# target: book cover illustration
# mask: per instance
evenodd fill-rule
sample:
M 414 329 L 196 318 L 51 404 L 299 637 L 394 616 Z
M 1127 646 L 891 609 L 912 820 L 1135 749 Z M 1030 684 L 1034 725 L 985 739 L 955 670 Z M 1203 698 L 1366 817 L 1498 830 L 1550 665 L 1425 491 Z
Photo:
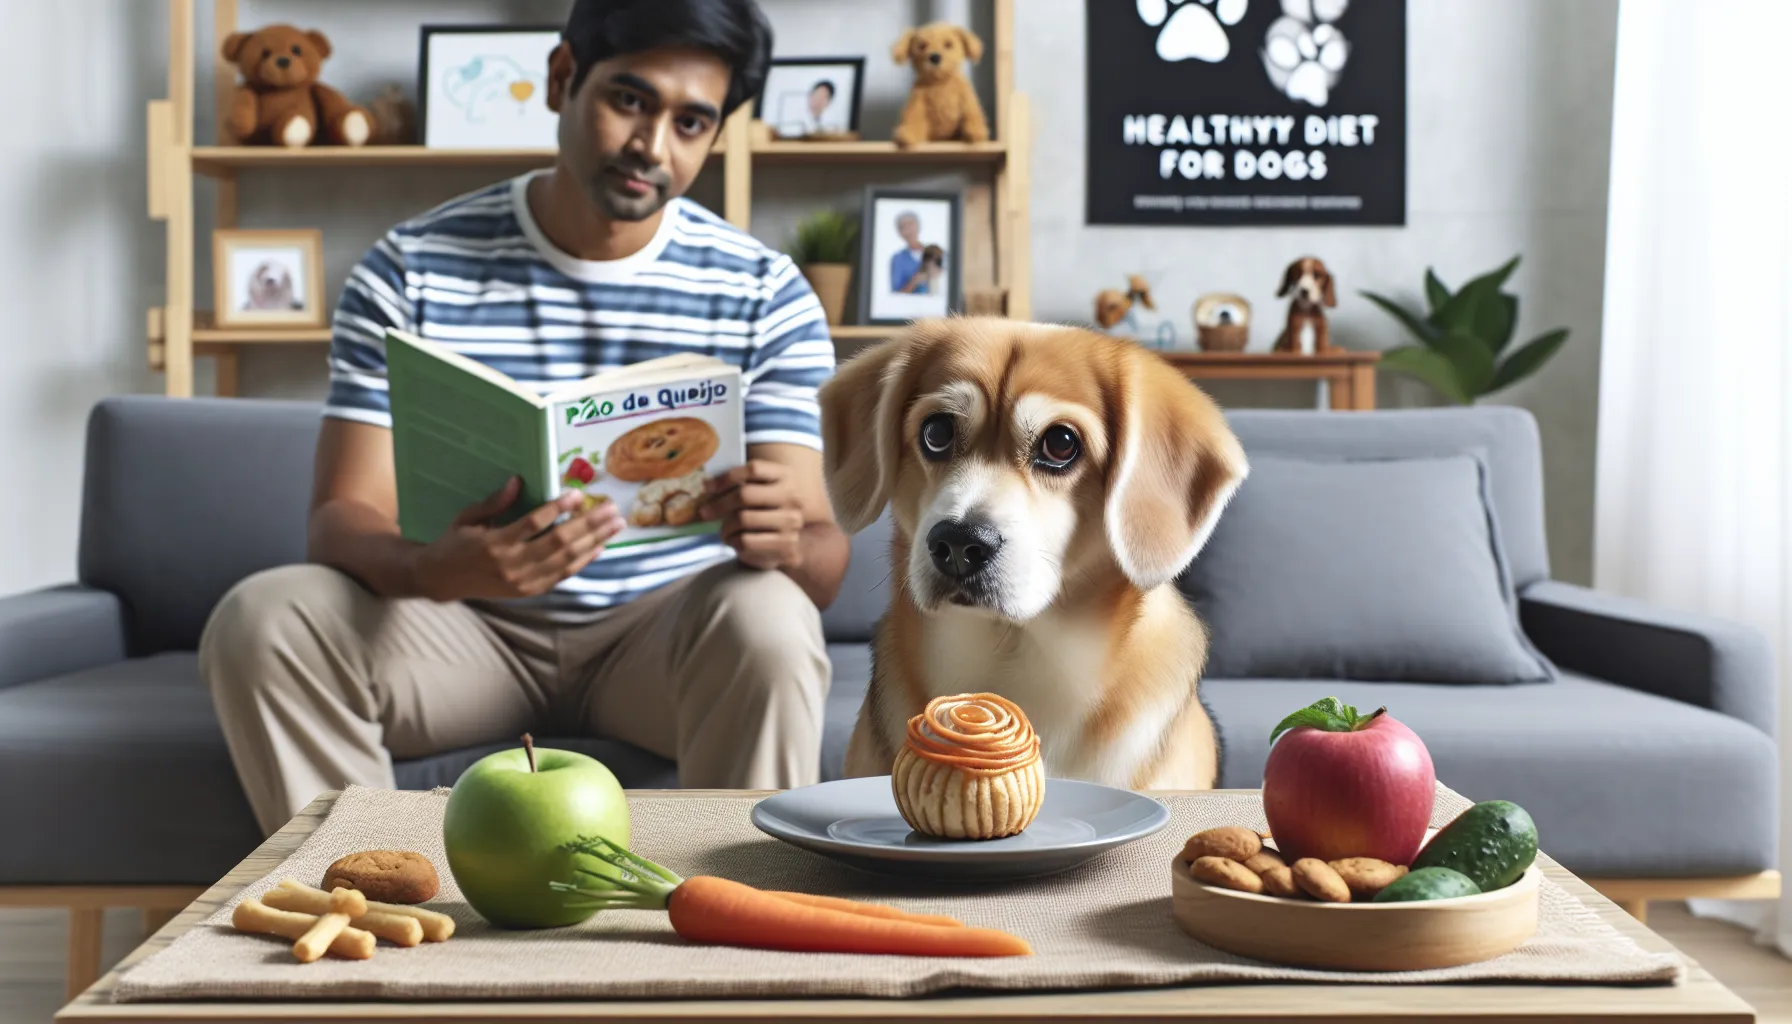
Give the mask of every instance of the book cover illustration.
M 586 510 L 603 501 L 616 502 L 628 526 L 606 546 L 606 551 L 677 536 L 720 531 L 720 522 L 698 518 L 707 479 L 745 462 L 740 376 L 736 368 L 694 374 L 679 381 L 605 391 L 556 404 L 552 411 L 558 488 L 583 492 Z

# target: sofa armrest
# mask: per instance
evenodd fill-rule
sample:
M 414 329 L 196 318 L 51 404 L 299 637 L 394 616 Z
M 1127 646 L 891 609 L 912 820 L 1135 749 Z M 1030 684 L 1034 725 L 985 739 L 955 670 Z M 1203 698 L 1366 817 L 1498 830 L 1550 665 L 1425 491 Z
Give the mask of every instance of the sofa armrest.
M 1776 734 L 1777 692 L 1773 654 L 1766 638 L 1752 627 L 1720 618 L 1679 612 L 1643 601 L 1547 579 L 1530 586 L 1520 594 L 1521 627 L 1539 650 L 1563 668 L 1630 688 L 1713 710 L 1751 724 L 1769 736 Z
M 122 602 L 110 592 L 73 583 L 0 598 L 0 688 L 121 661 L 126 657 L 125 625 Z

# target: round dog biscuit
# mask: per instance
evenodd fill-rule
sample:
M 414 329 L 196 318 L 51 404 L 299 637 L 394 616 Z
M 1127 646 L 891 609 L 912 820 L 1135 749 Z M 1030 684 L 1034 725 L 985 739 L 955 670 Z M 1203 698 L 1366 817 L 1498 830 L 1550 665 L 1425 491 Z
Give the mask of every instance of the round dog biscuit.
M 1262 849 L 1261 839 L 1253 830 L 1239 826 L 1229 826 L 1204 830 L 1194 834 L 1186 841 L 1182 856 L 1191 860 L 1204 856 L 1217 856 L 1243 862 L 1255 855 Z
M 1256 894 L 1263 891 L 1263 882 L 1258 876 L 1230 858 L 1218 856 L 1200 856 L 1190 864 L 1189 872 L 1194 879 L 1209 885 L 1228 888 Z
M 714 428 L 702 420 L 692 417 L 673 417 L 644 424 L 616 438 L 606 451 L 605 468 L 610 475 L 627 482 L 641 482 L 685 475 L 703 466 L 718 450 L 719 438 Z
M 1294 881 L 1303 890 L 1316 899 L 1327 902 L 1350 903 L 1351 895 L 1348 885 L 1335 869 L 1326 862 L 1313 858 L 1301 858 L 1290 866 Z
M 418 904 L 432 899 L 438 893 L 439 881 L 434 865 L 421 854 L 409 851 L 377 850 L 350 854 L 333 862 L 325 872 L 322 888 L 327 891 L 340 886 L 361 892 L 368 900 L 395 904 Z

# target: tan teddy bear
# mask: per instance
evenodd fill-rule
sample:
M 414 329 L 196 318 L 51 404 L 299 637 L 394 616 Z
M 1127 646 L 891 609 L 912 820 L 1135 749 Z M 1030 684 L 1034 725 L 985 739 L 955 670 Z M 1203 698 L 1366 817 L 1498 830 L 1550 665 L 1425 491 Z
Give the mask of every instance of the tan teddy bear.
M 374 125 L 370 114 L 318 80 L 322 64 L 332 51 L 328 39 L 318 31 L 302 31 L 290 25 L 270 25 L 252 33 L 231 33 L 220 47 L 224 58 L 235 63 L 243 80 L 235 88 L 226 127 L 238 143 L 269 143 L 301 148 L 320 138 L 329 143 L 360 146 L 369 139 Z
M 905 31 L 891 51 L 896 63 L 909 63 L 915 70 L 916 78 L 893 137 L 898 146 L 907 147 L 926 142 L 956 140 L 973 143 L 987 142 L 990 135 L 984 112 L 971 82 L 960 70 L 965 61 L 976 62 L 982 58 L 983 45 L 979 37 L 966 28 L 942 21 Z

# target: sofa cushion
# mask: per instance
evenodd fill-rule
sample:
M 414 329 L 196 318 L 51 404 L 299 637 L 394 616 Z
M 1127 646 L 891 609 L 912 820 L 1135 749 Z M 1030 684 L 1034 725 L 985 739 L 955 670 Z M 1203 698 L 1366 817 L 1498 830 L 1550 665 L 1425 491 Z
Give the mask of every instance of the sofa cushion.
M 193 650 L 214 605 L 232 585 L 256 571 L 304 559 L 312 464 L 319 425 L 319 405 L 305 402 L 206 398 L 177 399 L 136 395 L 108 398 L 97 405 L 89 417 L 79 555 L 79 581 L 117 594 L 125 604 L 131 653 L 141 655 L 168 650 Z
M 845 751 L 870 679 L 871 656 L 869 643 L 829 643 L 827 651 L 834 670 L 824 712 L 825 723 L 821 755 L 820 781 L 833 781 L 843 777 L 843 766 Z
M 1776 747 L 1770 738 L 1745 722 L 1711 711 L 1563 671 L 1556 684 L 1491 687 L 1368 682 L 1206 679 L 1201 691 L 1224 728 L 1223 787 L 1259 788 L 1273 727 L 1288 713 L 1329 695 L 1365 711 L 1384 706 L 1425 741 L 1441 782 L 1474 800 L 1510 799 L 1527 809 L 1538 825 L 1542 849 L 1570 869 L 1587 877 L 1716 876 L 1757 872 L 1775 866 L 1778 796 Z
M 0 884 L 212 884 L 262 840 L 240 787 L 194 654 L 171 652 L 0 690 L 0 778 L 13 783 L 0 787 L 0 822 L 28 823 L 32 842 L 0 842 Z M 619 741 L 548 735 L 538 738 L 539 745 L 579 750 L 604 762 L 627 787 L 638 788 L 677 786 L 673 764 Z M 418 789 L 451 784 L 473 760 L 510 744 L 495 744 L 395 764 L 399 787 Z M 14 779 L 54 779 L 54 785 L 19 785 Z
M 212 884 L 236 865 L 262 838 L 239 784 L 193 654 L 167 653 L 0 690 L 0 794 L 0 820 L 24 829 L 32 841 L 0 841 L 0 884 Z
M 1521 589 L 1549 575 L 1544 523 L 1540 442 L 1536 419 L 1526 410 L 1511 406 L 1487 405 L 1430 409 L 1381 410 L 1366 414 L 1260 409 L 1227 410 L 1227 420 L 1251 459 L 1276 454 L 1312 457 L 1398 458 L 1479 452 L 1490 467 L 1490 489 L 1515 585 Z
M 1218 523 L 1209 544 L 1178 581 L 1211 631 L 1208 674 L 1218 677 L 1317 678 L 1476 683 L 1537 682 L 1553 678 L 1553 668 L 1526 640 L 1517 620 L 1517 601 L 1492 508 L 1485 462 L 1473 453 L 1437 456 L 1365 459 L 1260 455 Z
M 834 600 L 822 613 L 823 632 L 829 643 L 865 642 L 871 638 L 876 623 L 888 605 L 890 592 L 889 553 L 892 521 L 887 513 L 851 538 L 849 565 Z

